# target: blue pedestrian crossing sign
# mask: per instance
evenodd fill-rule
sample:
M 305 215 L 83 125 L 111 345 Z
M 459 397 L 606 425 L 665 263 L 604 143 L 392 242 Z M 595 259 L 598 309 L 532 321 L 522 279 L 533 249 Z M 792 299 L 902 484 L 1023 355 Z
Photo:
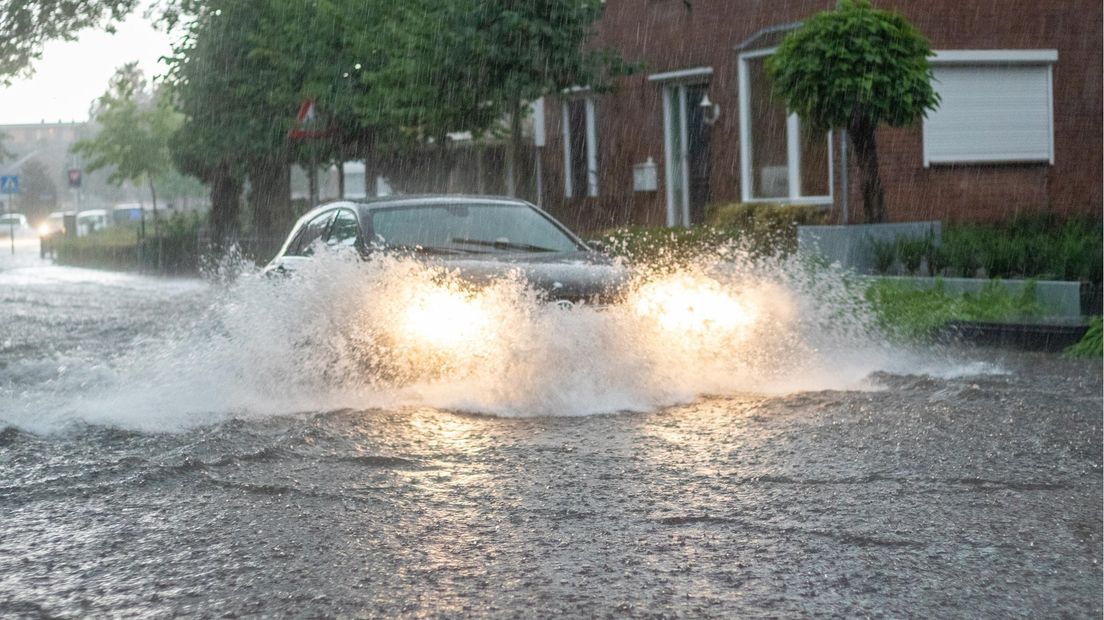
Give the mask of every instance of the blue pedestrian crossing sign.
M 0 194 L 15 194 L 19 193 L 19 179 L 18 175 L 12 175 L 10 176 L 0 176 Z

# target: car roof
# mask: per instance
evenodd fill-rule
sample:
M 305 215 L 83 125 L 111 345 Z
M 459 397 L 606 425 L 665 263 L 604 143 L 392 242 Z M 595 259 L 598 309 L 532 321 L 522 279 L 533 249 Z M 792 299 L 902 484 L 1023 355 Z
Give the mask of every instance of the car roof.
M 378 209 L 405 206 L 433 205 L 437 204 L 460 205 L 467 204 L 471 205 L 492 203 L 507 205 L 529 206 L 534 207 L 531 203 L 518 198 L 490 195 L 444 194 L 420 194 L 416 195 L 397 195 L 359 199 L 350 199 L 338 200 L 323 204 L 306 213 L 299 219 L 299 224 L 324 211 L 339 207 L 353 208 L 358 210 L 361 215 Z

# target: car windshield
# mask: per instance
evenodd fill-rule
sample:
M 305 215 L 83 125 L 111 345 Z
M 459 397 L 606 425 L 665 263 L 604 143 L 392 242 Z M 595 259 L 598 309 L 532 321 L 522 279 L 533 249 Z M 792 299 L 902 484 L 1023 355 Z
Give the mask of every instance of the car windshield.
M 415 205 L 375 209 L 371 215 L 372 233 L 388 247 L 413 248 L 425 251 L 462 254 L 493 253 L 572 252 L 580 249 L 579 244 L 542 213 L 526 205 L 485 203 L 454 205 Z

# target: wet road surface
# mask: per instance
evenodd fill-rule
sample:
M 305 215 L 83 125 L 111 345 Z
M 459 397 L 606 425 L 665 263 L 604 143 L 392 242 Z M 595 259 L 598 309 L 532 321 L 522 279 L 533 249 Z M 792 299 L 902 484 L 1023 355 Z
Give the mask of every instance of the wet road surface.
M 706 398 L 649 412 L 573 417 L 506 418 L 419 407 L 311 410 L 285 415 L 235 417 L 168 431 L 91 417 L 40 426 L 39 417 L 116 377 L 93 361 L 147 346 L 145 338 L 203 312 L 207 285 L 48 267 L 30 259 L 0 264 L 0 515 L 0 615 L 7 617 L 171 615 L 601 617 L 711 616 L 1101 617 L 1101 365 L 1049 355 L 979 350 L 942 351 L 955 365 L 983 362 L 988 371 L 940 377 L 902 372 L 872 374 L 872 390 L 829 390 L 766 396 L 746 393 Z

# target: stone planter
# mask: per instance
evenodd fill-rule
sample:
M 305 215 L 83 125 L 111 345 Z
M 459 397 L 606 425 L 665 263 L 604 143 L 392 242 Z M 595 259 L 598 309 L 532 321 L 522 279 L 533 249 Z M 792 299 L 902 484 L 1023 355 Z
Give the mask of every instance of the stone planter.
M 893 242 L 899 237 L 924 238 L 931 234 L 937 246 L 941 238 L 941 223 L 936 221 L 850 225 L 798 226 L 798 250 L 800 254 L 818 256 L 832 263 L 837 263 L 860 274 L 874 273 L 875 267 L 873 252 L 870 241 Z

